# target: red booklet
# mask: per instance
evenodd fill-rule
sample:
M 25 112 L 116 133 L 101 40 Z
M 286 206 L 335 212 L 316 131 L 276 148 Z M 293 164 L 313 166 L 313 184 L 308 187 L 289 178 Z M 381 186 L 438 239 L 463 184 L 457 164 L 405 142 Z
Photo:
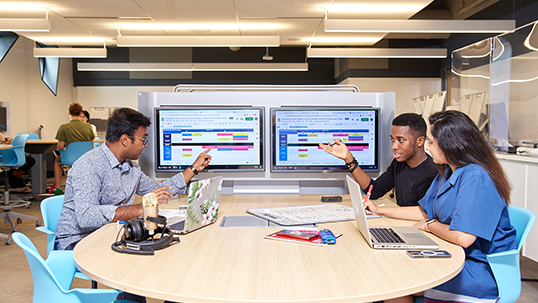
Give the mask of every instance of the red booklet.
M 284 235 L 286 234 L 290 234 L 290 229 L 285 229 L 280 231 L 272 233 L 263 237 L 266 239 L 285 241 L 299 243 L 323 246 L 328 245 L 323 243 L 322 244 L 322 239 L 318 236 L 313 237 L 309 239 L 292 236 Z M 291 234 L 299 233 L 312 234 L 317 234 L 318 232 L 314 230 L 309 230 L 293 229 Z M 338 238 L 342 236 L 342 234 L 334 233 L 335 238 Z

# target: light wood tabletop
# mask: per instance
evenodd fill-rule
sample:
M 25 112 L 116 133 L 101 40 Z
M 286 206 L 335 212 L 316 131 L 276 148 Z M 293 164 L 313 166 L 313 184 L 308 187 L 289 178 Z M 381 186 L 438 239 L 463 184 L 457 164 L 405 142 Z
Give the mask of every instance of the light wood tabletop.
M 13 145 L 4 144 L 0 144 L 0 150 L 12 149 L 13 147 Z
M 356 302 L 377 301 L 414 293 L 433 287 L 451 279 L 462 269 L 465 256 L 462 248 L 444 241 L 432 235 L 428 235 L 440 245 L 439 249 L 448 250 L 453 258 L 441 259 L 413 259 L 408 257 L 405 250 L 373 250 L 358 231 L 355 221 L 350 221 L 320 224 L 320 226 L 342 234 L 335 245 L 318 246 L 263 239 L 264 235 L 280 230 L 282 227 L 222 227 L 218 225 L 223 216 L 234 215 L 246 215 L 246 208 L 275 207 L 321 204 L 319 195 L 221 195 L 218 222 L 180 237 L 182 242 L 155 252 L 155 256 L 145 256 L 115 253 L 110 248 L 121 226 L 115 223 L 108 224 L 85 238 L 75 247 L 74 256 L 78 268 L 85 274 L 96 281 L 113 288 L 157 299 L 187 302 Z M 413 222 L 381 218 L 368 220 L 371 226 L 397 225 L 411 225 Z M 166 206 L 186 205 L 186 196 L 182 195 Z M 348 195 L 344 195 L 342 204 L 350 206 L 351 202 Z

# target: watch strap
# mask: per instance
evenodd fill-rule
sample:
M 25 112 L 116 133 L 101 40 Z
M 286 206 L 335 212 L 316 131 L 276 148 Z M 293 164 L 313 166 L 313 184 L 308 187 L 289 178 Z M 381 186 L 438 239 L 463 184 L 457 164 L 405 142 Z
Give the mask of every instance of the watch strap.
M 192 165 L 189 166 L 189 167 L 196 176 L 198 173 L 198 172 L 194 166 Z

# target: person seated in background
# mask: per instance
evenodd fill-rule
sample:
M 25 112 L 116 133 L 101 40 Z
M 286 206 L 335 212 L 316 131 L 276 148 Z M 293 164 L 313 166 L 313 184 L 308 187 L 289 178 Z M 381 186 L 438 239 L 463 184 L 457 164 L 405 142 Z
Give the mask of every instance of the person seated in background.
M 424 292 L 425 302 L 496 302 L 498 298 L 497 285 L 492 273 L 486 255 L 517 248 L 516 231 L 511 224 L 507 205 L 510 200 L 510 187 L 509 182 L 499 162 L 490 147 L 473 121 L 463 113 L 458 111 L 437 112 L 430 116 L 427 134 L 427 147 L 439 169 L 439 173 L 417 207 L 381 207 L 369 202 L 364 202 L 365 208 L 376 214 L 394 218 L 418 221 L 414 226 L 462 247 L 466 256 L 463 269 L 459 274 L 447 282 Z M 384 301 L 387 302 L 414 302 L 413 296 L 408 296 Z
M 82 122 L 89 123 L 88 121 L 90 120 L 90 115 L 88 111 L 86 110 L 82 110 L 79 118 Z M 90 124 L 90 125 L 92 128 L 94 135 L 95 139 L 96 138 L 98 137 L 97 132 L 96 126 L 94 124 Z
M 68 107 L 68 113 L 70 117 L 70 122 L 62 124 L 58 129 L 55 137 L 58 141 L 57 145 L 57 149 L 60 150 L 66 149 L 69 144 L 73 142 L 84 141 L 92 141 L 95 137 L 91 125 L 88 123 L 83 123 L 79 118 L 82 111 L 82 106 L 77 102 L 71 102 Z M 54 164 L 54 175 L 55 183 L 48 190 L 48 194 L 62 194 L 61 188 L 61 178 L 63 174 L 63 170 L 60 164 L 58 164 L 61 160 L 60 156 L 57 154 Z
M 25 187 L 24 181 L 23 181 L 22 177 L 25 173 L 29 172 L 31 168 L 35 165 L 36 161 L 34 158 L 28 155 L 25 155 L 25 164 L 17 169 L 11 169 L 8 173 L 9 186 L 12 188 L 20 188 Z M 4 134 L 0 132 L 0 140 L 1 144 L 5 144 L 10 145 L 12 138 L 4 136 Z
M 371 178 L 361 169 L 346 145 L 342 141 L 334 139 L 335 144 L 331 146 L 327 144 L 318 145 L 328 153 L 345 161 L 355 179 L 365 193 L 373 184 L 371 199 L 378 199 L 394 188 L 398 206 L 417 206 L 418 202 L 424 195 L 438 172 L 437 167 L 433 162 L 431 157 L 425 153 L 424 147 L 426 135 L 426 123 L 422 117 L 414 113 L 403 113 L 392 120 L 391 140 L 394 158 L 388 169 L 375 180 Z
M 136 161 L 147 144 L 148 140 L 148 133 L 147 128 L 151 123 L 150 118 L 135 110 L 128 108 L 117 108 L 109 118 L 105 143 L 81 156 L 73 165 L 68 175 L 63 206 L 56 230 L 57 238 L 55 244 L 56 249 L 65 250 L 72 250 L 78 242 L 94 231 L 108 223 L 121 220 L 127 220 L 143 215 L 143 204 L 133 204 L 136 195 L 144 195 L 151 192 L 156 193 L 159 203 L 167 203 L 172 196 L 181 193 L 186 193 L 188 183 L 195 174 L 208 166 L 211 159 L 208 149 L 201 153 L 190 167 L 163 182 L 158 183 L 142 172 Z M 145 302 L 145 298 L 129 294 L 122 295 L 117 299 L 128 299 L 140 302 Z

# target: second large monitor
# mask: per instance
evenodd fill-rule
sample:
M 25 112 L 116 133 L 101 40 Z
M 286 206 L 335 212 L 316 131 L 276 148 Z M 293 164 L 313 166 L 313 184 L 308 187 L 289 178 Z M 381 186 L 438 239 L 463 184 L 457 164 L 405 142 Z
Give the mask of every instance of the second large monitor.
M 322 172 L 341 171 L 347 171 L 344 161 L 329 154 L 319 147 L 319 143 L 327 143 L 337 139 L 344 141 L 362 169 L 366 171 L 379 171 L 378 142 L 379 116 L 379 108 L 348 108 L 336 107 L 330 108 L 282 107 L 280 108 L 271 108 L 272 127 L 271 132 L 272 139 L 271 154 L 271 172 L 292 172 L 318 171 Z

